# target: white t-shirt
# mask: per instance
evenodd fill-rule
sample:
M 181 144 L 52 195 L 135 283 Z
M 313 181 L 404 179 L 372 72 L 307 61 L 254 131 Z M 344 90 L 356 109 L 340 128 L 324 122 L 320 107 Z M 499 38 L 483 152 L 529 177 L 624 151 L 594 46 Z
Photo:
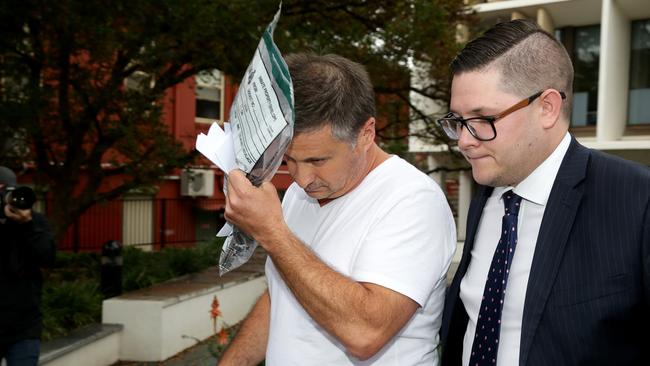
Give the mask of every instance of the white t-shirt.
M 317 201 L 309 196 L 295 183 L 288 188 L 283 201 L 284 218 L 294 234 L 332 268 L 356 281 L 377 284 L 401 293 L 417 302 L 420 306 L 413 317 L 387 345 L 369 360 L 361 361 L 346 353 L 345 347 L 318 325 L 305 311 L 283 281 L 270 258 L 265 263 L 271 301 L 269 341 L 266 356 L 266 365 L 438 365 L 438 334 L 444 302 L 447 270 L 456 246 L 455 224 L 445 196 L 433 180 L 399 157 L 393 156 L 371 171 L 355 189 L 321 207 Z

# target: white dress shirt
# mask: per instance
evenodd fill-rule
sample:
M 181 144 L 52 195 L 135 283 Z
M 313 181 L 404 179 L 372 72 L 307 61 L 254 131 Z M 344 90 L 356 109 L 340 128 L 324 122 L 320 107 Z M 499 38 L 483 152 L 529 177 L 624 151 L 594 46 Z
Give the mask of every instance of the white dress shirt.
M 504 212 L 504 205 L 501 195 L 510 189 L 523 198 L 518 217 L 518 239 L 507 282 L 502 313 L 497 365 L 517 365 L 519 360 L 522 319 L 527 285 L 538 235 L 547 202 L 554 182 L 562 161 L 571 141 L 571 136 L 568 132 L 551 155 L 527 177 L 515 187 L 496 187 L 486 203 L 477 231 L 468 269 L 461 282 L 460 295 L 469 319 L 463 342 L 463 365 L 468 365 L 485 284 L 493 256 L 500 237 L 501 223 Z

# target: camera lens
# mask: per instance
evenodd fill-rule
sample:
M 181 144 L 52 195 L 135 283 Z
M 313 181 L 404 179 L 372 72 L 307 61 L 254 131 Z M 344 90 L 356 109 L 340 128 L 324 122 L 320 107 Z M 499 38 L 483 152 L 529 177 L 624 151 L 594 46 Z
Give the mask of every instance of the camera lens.
M 31 188 L 24 186 L 22 186 L 7 192 L 6 201 L 7 203 L 16 208 L 21 210 L 28 209 L 32 207 L 36 200 L 35 194 Z

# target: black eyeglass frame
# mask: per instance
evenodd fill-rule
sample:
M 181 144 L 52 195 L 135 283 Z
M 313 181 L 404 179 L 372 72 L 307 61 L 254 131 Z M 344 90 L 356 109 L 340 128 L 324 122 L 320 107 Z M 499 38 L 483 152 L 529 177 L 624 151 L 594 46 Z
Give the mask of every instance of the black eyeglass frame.
M 444 124 L 451 122 L 457 125 L 459 123 L 468 130 L 469 133 L 475 138 L 480 141 L 490 141 L 495 139 L 497 135 L 494 123 L 498 120 L 503 118 L 512 113 L 528 106 L 536 99 L 543 94 L 544 90 L 536 93 L 520 101 L 514 105 L 501 112 L 494 115 L 487 116 L 473 117 L 465 119 L 456 115 L 452 112 L 450 112 L 443 117 L 437 120 L 438 124 L 449 138 L 457 141 L 461 135 L 457 132 L 453 133 L 456 137 L 451 136 Z M 469 121 L 475 121 L 489 123 L 493 136 L 490 138 L 483 138 L 479 137 L 474 128 L 474 127 L 468 124 Z M 566 93 L 559 91 L 560 96 L 564 101 L 566 98 Z M 452 130 L 458 130 L 456 128 Z

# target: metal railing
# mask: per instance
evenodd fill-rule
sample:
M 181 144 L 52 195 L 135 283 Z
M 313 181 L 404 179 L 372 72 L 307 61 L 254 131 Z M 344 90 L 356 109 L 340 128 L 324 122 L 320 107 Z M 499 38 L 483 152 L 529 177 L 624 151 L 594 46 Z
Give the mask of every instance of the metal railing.
M 136 246 L 146 250 L 158 249 L 170 246 L 179 247 L 193 246 L 197 242 L 211 241 L 224 223 L 223 212 L 223 200 L 213 199 L 173 198 L 175 199 L 121 199 L 95 205 L 87 211 L 69 227 L 63 238 L 58 244 L 58 249 L 65 251 L 100 251 L 103 244 L 110 240 L 118 240 L 125 246 Z

